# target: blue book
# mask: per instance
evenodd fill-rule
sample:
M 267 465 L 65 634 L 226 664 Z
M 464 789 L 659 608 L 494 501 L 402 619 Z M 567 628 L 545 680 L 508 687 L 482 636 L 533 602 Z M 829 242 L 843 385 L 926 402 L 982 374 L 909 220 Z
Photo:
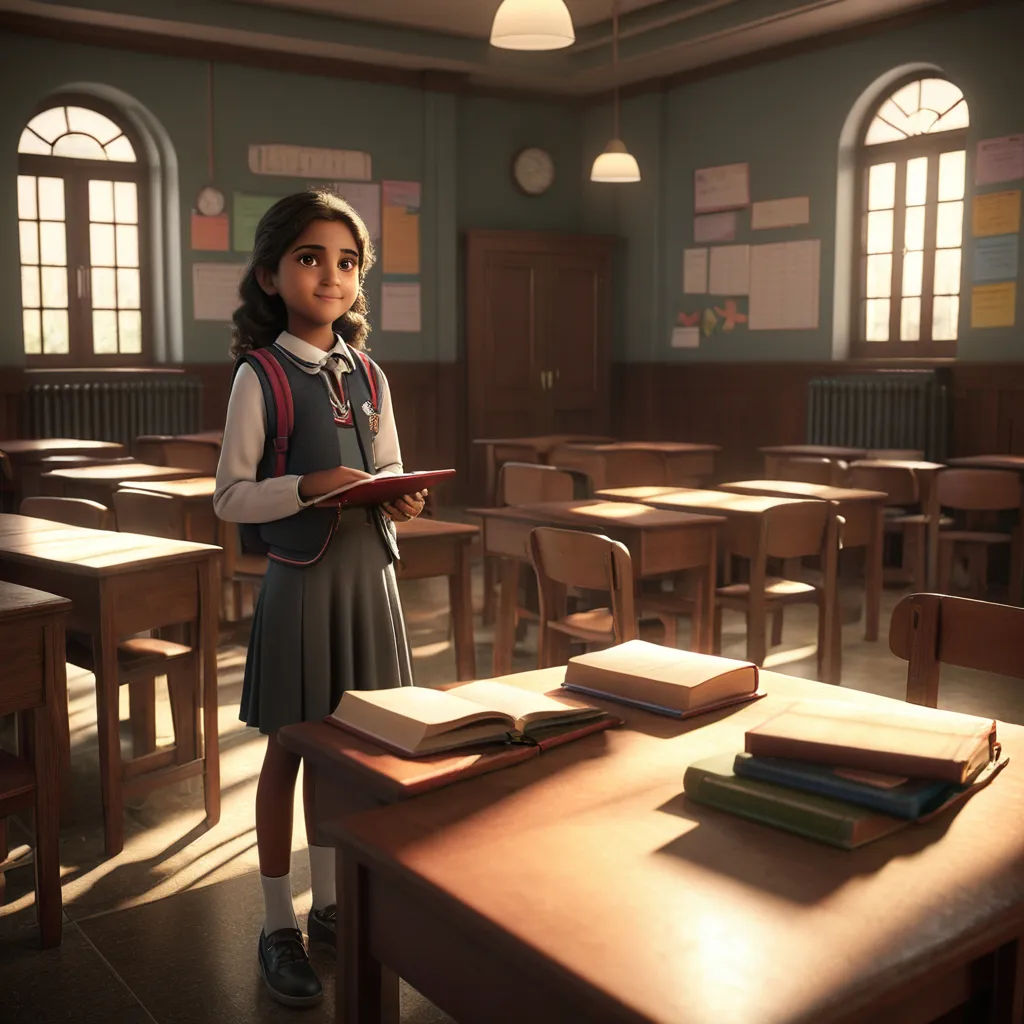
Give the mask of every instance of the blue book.
M 734 769 L 735 774 L 845 801 L 903 819 L 914 820 L 941 806 L 948 798 L 963 788 L 944 781 L 920 779 L 906 779 L 853 769 L 829 767 L 801 761 L 739 753 L 735 756 Z

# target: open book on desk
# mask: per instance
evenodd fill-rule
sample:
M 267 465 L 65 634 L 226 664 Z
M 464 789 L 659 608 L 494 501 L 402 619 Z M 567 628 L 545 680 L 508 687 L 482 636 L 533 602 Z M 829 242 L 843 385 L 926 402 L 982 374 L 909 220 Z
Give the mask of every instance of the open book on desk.
M 618 724 L 619 720 L 595 707 L 531 692 L 512 685 L 483 680 L 442 690 L 415 686 L 345 692 L 336 710 L 325 720 L 406 757 L 417 757 L 481 744 L 518 742 L 544 746 L 549 737 L 559 742 Z
M 319 497 L 312 503 L 319 506 L 346 507 L 379 505 L 397 500 L 403 496 L 432 488 L 455 475 L 455 469 L 438 470 L 398 474 L 382 473 L 367 480 L 358 480 Z

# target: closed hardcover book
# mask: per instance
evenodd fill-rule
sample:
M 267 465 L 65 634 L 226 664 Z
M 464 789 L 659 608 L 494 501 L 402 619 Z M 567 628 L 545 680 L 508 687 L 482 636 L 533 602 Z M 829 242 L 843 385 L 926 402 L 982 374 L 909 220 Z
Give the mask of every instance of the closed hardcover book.
M 960 788 L 946 782 L 902 777 L 855 769 L 837 768 L 773 757 L 758 757 L 740 752 L 735 758 L 733 767 L 736 775 L 760 780 L 845 801 L 900 818 L 915 820 L 939 807 Z
M 911 778 L 929 779 L 964 785 L 998 755 L 995 721 L 929 708 L 894 703 L 889 711 L 839 701 L 802 701 L 789 705 L 767 721 L 745 733 L 745 752 L 760 757 L 784 758 L 828 766 L 860 769 Z
M 853 849 L 903 829 L 909 824 L 906 820 L 879 813 L 870 809 L 816 794 L 796 790 L 736 774 L 733 769 L 734 755 L 728 753 L 689 765 L 684 776 L 684 789 L 687 797 L 696 802 L 843 849 Z

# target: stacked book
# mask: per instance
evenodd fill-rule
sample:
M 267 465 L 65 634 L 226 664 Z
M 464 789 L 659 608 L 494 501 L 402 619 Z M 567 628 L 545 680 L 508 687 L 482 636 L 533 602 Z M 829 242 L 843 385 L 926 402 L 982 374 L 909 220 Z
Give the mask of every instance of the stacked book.
M 930 818 L 963 801 L 992 779 L 1007 761 L 1000 754 L 995 721 L 928 708 L 900 704 L 886 711 L 832 701 L 802 701 L 790 705 L 745 734 L 745 749 L 692 764 L 686 771 L 683 785 L 688 799 L 849 850 Z

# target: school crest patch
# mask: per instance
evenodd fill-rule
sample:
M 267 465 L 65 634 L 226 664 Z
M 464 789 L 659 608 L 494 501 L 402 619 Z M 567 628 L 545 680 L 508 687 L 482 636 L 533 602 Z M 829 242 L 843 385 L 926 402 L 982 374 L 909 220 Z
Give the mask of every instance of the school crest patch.
M 379 430 L 380 417 L 378 412 L 374 410 L 370 401 L 363 402 L 362 409 L 368 419 L 371 433 L 376 436 Z

